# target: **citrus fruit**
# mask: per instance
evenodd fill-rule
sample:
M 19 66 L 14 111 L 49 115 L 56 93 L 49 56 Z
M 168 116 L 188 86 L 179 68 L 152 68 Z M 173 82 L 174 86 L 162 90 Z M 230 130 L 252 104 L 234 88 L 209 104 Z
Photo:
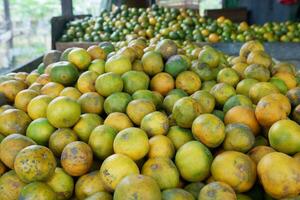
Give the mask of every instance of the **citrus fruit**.
M 78 103 L 74 100 L 68 97 L 58 97 L 49 103 L 49 104 L 47 108 L 47 118 L 52 125 L 57 128 L 66 128 L 71 127 L 79 120 L 81 112 L 80 104 Z

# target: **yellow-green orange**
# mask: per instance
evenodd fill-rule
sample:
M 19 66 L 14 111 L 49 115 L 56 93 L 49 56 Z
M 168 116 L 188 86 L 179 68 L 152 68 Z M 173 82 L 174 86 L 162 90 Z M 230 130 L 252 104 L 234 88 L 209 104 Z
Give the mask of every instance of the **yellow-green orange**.
M 177 152 L 175 158 L 175 162 L 178 169 L 180 173 L 184 180 L 192 182 L 199 181 L 201 181 L 208 177 L 208 176 L 210 172 L 210 168 L 213 158 L 211 153 L 207 147 L 206 147 L 201 143 L 197 141 L 190 141 L 180 147 Z
M 181 146 L 190 141 L 193 140 L 193 136 L 191 130 L 189 129 L 182 128 L 178 126 L 171 126 L 167 134 L 167 137 L 171 140 L 174 145 L 176 149 L 179 149 Z
M 83 141 L 87 143 L 89 139 L 89 137 L 94 128 L 95 128 L 100 125 L 103 124 L 103 120 L 99 115 L 91 113 L 86 113 L 81 115 L 79 120 L 78 121 L 74 126 L 73 129 L 81 141 Z
M 81 93 L 94 92 L 96 91 L 95 86 L 95 82 L 98 76 L 99 75 L 95 72 L 91 71 L 87 71 L 83 73 L 82 73 L 79 77 L 77 81 L 77 87 L 78 89 Z
M 47 148 L 43 146 L 37 145 L 33 145 L 26 147 L 20 151 L 17 155 L 15 159 L 14 166 L 14 168 L 19 178 L 23 181 L 29 183 L 29 182 L 38 181 L 44 181 L 51 177 L 54 173 L 56 166 L 56 161 L 54 156 L 52 152 Z
M 135 175 L 129 175 L 124 178 L 120 182 L 117 186 L 114 193 L 114 200 L 118 200 L 129 199 L 133 198 L 137 200 L 156 200 L 161 199 L 161 194 L 160 189 L 158 185 L 154 179 L 148 176 L 141 175 L 137 175 L 133 174 Z
M 64 86 L 62 84 L 54 82 L 50 82 L 46 84 L 41 88 L 41 91 L 40 89 L 41 94 L 46 95 L 47 95 L 53 98 L 58 97 L 60 93 L 64 88 Z
M 216 116 L 212 114 L 202 114 L 195 119 L 192 125 L 192 132 L 195 138 L 200 141 L 207 146 L 213 148 L 219 146 L 223 141 L 225 137 L 225 127 L 223 122 Z
M 243 192 L 247 191 L 254 185 L 256 178 L 256 166 L 254 162 L 250 157 L 240 152 L 234 151 L 225 151 L 216 156 L 212 163 L 211 167 L 211 171 L 213 178 L 217 181 L 225 182 L 232 187 L 235 191 L 239 192 Z
M 251 130 L 247 125 L 239 123 L 233 123 L 227 125 L 225 130 L 226 136 L 223 145 L 224 150 L 229 151 L 231 150 L 245 153 L 249 151 L 253 146 L 255 141 L 255 138 Z
M 14 133 L 18 133 L 23 134 L 25 133 L 28 126 L 31 121 L 30 117 L 23 111 L 18 109 L 10 109 L 6 110 L 0 114 L 0 133 L 6 136 Z
M 136 125 L 140 125 L 141 122 L 145 115 L 155 111 L 156 109 L 154 103 L 151 102 L 151 101 L 144 99 L 137 99 L 132 101 L 127 105 L 126 112 L 129 117 Z
M 107 115 L 108 114 L 115 112 L 119 112 L 124 113 L 126 112 L 126 108 L 129 102 L 132 101 L 132 97 L 127 93 L 123 92 L 115 92 L 106 98 L 104 102 L 104 109 Z
M 184 71 L 177 75 L 175 83 L 176 84 L 176 88 L 178 88 L 184 90 L 186 93 L 191 94 L 192 94 L 201 88 L 201 81 L 199 77 L 195 72 L 191 71 Z
M 49 139 L 52 133 L 56 130 L 55 127 L 50 124 L 47 118 L 40 118 L 31 122 L 28 127 L 26 131 L 26 136 L 30 138 L 38 144 L 40 145 L 47 146 Z
M 211 47 L 205 46 L 207 47 L 202 50 L 201 50 L 198 56 L 198 60 L 201 62 L 208 64 L 209 66 L 213 68 L 218 66 L 220 60 L 219 55 L 219 54 L 216 50 Z
M 179 181 L 179 173 L 174 163 L 169 158 L 157 157 L 155 158 L 151 158 L 146 161 L 142 168 L 142 174 L 148 176 L 152 177 L 158 184 L 161 190 L 178 187 Z
M 66 145 L 72 142 L 77 141 L 78 138 L 76 134 L 72 129 L 66 128 L 61 128 L 63 129 L 59 129 L 52 133 L 49 139 L 49 147 L 55 156 L 60 157 L 61 154 L 63 150 Z
M 48 200 L 56 200 L 56 193 L 52 190 L 50 186 L 45 183 L 41 182 L 34 182 L 30 183 L 24 187 L 23 187 L 19 197 L 21 199 L 31 199 Z
M 101 125 L 97 127 L 91 132 L 89 139 L 89 145 L 93 151 L 94 155 L 98 158 L 103 160 L 109 156 L 113 154 L 113 144 L 115 137 L 117 133 L 113 128 L 107 125 Z
M 64 128 L 71 127 L 79 120 L 81 112 L 80 104 L 78 103 L 74 100 L 68 97 L 58 97 L 49 103 L 49 104 L 47 108 L 47 118 L 51 124 L 57 128 Z
M 47 95 L 40 95 L 32 99 L 29 103 L 27 108 L 28 114 L 30 117 L 31 118 L 34 120 L 34 119 L 43 118 L 47 117 L 47 110 L 48 104 L 54 99 Z
M 148 155 L 149 158 L 160 157 L 173 158 L 175 154 L 175 148 L 172 142 L 167 136 L 161 135 L 157 135 L 150 138 L 149 143 L 150 147 Z
M 89 66 L 88 70 L 91 71 L 98 73 L 99 75 L 104 73 L 105 71 L 105 61 L 101 59 L 96 59 L 94 60 L 93 60 Z
M 200 90 L 201 91 L 197 91 L 193 94 L 190 96 L 193 98 L 200 104 L 203 111 L 203 113 L 210 113 L 214 110 L 215 104 L 216 103 L 215 100 L 214 96 L 209 93 L 208 91 Z
M 191 97 L 184 97 L 180 99 L 174 104 L 174 105 L 172 113 L 172 117 L 173 117 L 178 126 L 185 128 L 190 128 L 192 125 L 193 121 L 196 117 L 202 113 L 202 108 L 200 104 L 194 99 Z
M 258 121 L 261 125 L 265 127 L 269 127 L 277 121 L 282 119 L 286 119 L 290 113 L 291 111 L 291 106 L 288 98 L 285 96 L 279 93 L 274 93 L 276 94 L 271 94 L 261 98 L 257 105 L 255 109 L 255 114 Z
M 276 86 L 269 82 L 260 82 L 255 84 L 250 88 L 249 92 L 249 96 L 253 103 L 256 104 L 258 103 L 261 98 L 270 94 L 279 93 L 279 91 Z
M 81 95 L 77 102 L 80 104 L 82 114 L 83 113 L 89 113 L 100 114 L 103 110 L 104 99 L 102 96 L 95 92 L 89 92 Z
M 51 70 L 50 75 L 51 81 L 59 83 L 63 85 L 68 86 L 74 84 L 78 78 L 79 74 L 79 73 L 77 69 L 72 63 L 65 61 L 61 61 L 53 64 Z
M 97 192 L 105 191 L 104 185 L 101 179 L 100 175 L 98 171 L 94 171 L 89 173 L 88 173 L 80 177 L 79 178 L 76 183 L 75 188 L 75 193 L 76 197 L 80 200 L 82 200 L 91 195 Z
M 289 156 L 283 153 L 277 152 L 272 152 L 263 157 L 258 164 L 257 169 L 258 175 L 265 191 L 274 198 L 279 199 L 287 197 L 293 197 L 299 194 L 300 186 L 299 182 L 296 177 L 300 176 L 299 164 L 296 160 Z M 277 175 L 280 174 L 280 176 Z
M 105 72 L 113 72 L 120 75 L 124 74 L 126 72 L 131 70 L 132 69 L 132 65 L 130 59 L 127 57 L 123 55 L 114 55 L 107 60 L 105 64 Z
M 24 136 L 20 134 L 12 134 L 4 138 L 0 144 L 0 157 L 2 162 L 8 167 L 12 169 L 14 168 L 14 163 L 16 155 L 24 148 L 28 146 L 36 144 L 35 143 L 35 142 L 29 138 Z
M 75 141 L 70 143 L 66 145 L 62 152 L 61 157 L 61 164 L 63 168 L 69 175 L 74 176 L 80 176 L 88 172 L 91 166 L 92 166 L 93 158 L 93 153 L 90 147 L 90 146 L 83 142 L 79 141 Z
M 232 108 L 236 106 L 247 106 L 252 107 L 252 102 L 249 97 L 242 95 L 238 94 L 238 95 L 233 96 L 228 99 L 225 103 L 223 107 L 223 109 L 224 113 L 225 113 Z
M 156 135 L 162 135 L 166 134 L 169 128 L 169 122 L 168 118 L 164 113 L 157 111 L 155 111 L 144 116 L 144 118 L 142 119 L 140 127 L 147 133 L 149 137 Z
M 49 185 L 56 194 L 56 196 L 57 200 L 66 200 L 70 198 L 72 196 L 74 187 L 74 181 L 72 177 L 65 172 L 64 171 L 62 168 L 58 168 L 58 166 L 55 170 L 54 174 L 47 180 L 47 184 Z
M 245 78 L 248 78 L 257 80 L 261 82 L 265 82 L 269 80 L 270 78 L 270 71 L 265 67 L 261 65 L 257 64 L 253 64 L 251 65 L 250 65 L 245 69 L 244 74 Z
M 288 120 L 280 120 L 273 124 L 270 129 L 269 132 L 269 139 L 271 147 L 272 147 L 276 150 L 287 154 L 294 154 L 300 151 L 300 127 L 296 122 L 286 119 Z
M 138 160 L 142 158 L 148 153 L 149 149 L 149 141 L 146 132 L 139 128 L 132 127 L 123 130 L 119 132 L 116 136 L 114 140 L 113 147 L 115 153 L 127 155 L 129 157 L 134 160 Z
M 78 98 L 82 95 L 80 91 L 77 89 L 73 87 L 66 87 L 60 92 L 59 96 L 66 96 L 71 98 L 75 100 L 80 99 Z
M 150 80 L 148 76 L 144 72 L 138 71 L 130 71 L 128 72 L 127 72 L 122 75 L 122 79 L 124 84 L 124 92 L 131 94 L 139 90 L 144 90 L 148 89 L 149 84 Z
M 22 189 L 26 184 L 21 180 L 15 172 L 14 170 L 11 170 L 7 172 L 0 177 L 0 199 L 3 200 L 15 200 L 19 198 L 20 193 Z
M 235 89 L 230 85 L 226 83 L 218 83 L 211 88 L 210 92 L 215 98 L 218 105 L 224 105 L 227 100 L 232 96 L 236 95 Z
M 221 70 L 220 70 L 217 76 L 217 81 L 220 83 L 226 83 L 234 87 L 238 84 L 239 80 L 239 76 L 237 72 L 233 69 L 229 68 L 225 68 Z
M 115 113 L 110 113 L 106 118 L 104 122 L 104 124 L 109 126 L 116 130 L 118 132 L 127 128 L 135 126 L 133 124 L 127 115 L 123 113 L 117 112 L 113 112 Z
M 104 184 L 106 189 L 110 191 L 114 191 L 122 179 L 129 175 L 138 174 L 139 174 L 139 169 L 134 161 L 127 156 L 126 155 L 118 154 L 113 154 L 105 159 L 102 164 L 100 168 L 100 176 Z
M 254 79 L 245 79 L 241 80 L 237 85 L 236 88 L 236 92 L 237 94 L 241 94 L 246 96 L 249 97 L 249 91 L 252 86 L 257 83 L 258 83 L 258 81 Z
M 23 112 L 27 112 L 27 107 L 30 101 L 34 98 L 39 95 L 39 93 L 35 91 L 30 89 L 25 89 L 27 90 L 23 90 L 18 93 L 15 98 L 14 106 L 19 109 L 25 111 Z
M 97 78 L 95 83 L 95 87 L 98 93 L 103 96 L 106 97 L 116 92 L 121 92 L 123 89 L 123 81 L 120 75 L 116 74 L 117 73 L 109 72 L 111 73 L 106 73 L 101 75 Z
M 201 200 L 224 200 L 222 199 L 231 200 L 237 200 L 237 198 L 235 192 L 230 185 L 227 184 L 223 182 L 216 181 L 208 184 L 203 187 L 200 192 L 199 195 L 198 199 Z
M 91 57 L 85 49 L 79 48 L 75 48 L 69 52 L 68 57 L 68 61 L 74 64 L 79 70 L 83 70 L 87 69 L 90 63 L 92 58 Z

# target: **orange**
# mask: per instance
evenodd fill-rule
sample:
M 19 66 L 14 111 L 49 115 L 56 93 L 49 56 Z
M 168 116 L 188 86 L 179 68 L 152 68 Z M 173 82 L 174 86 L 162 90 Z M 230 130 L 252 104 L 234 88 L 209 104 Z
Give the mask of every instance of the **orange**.
M 38 145 L 32 145 L 27 147 L 26 147 L 20 151 L 17 155 L 15 159 L 14 166 L 14 168 L 17 174 L 22 181 L 29 183 L 35 181 L 44 181 L 51 177 L 54 173 L 57 164 L 54 156 L 52 152 L 46 147 Z M 29 170 L 28 171 L 29 165 L 31 170 Z
M 26 89 L 27 87 L 27 86 L 24 82 L 17 80 L 7 80 L 9 81 L 5 81 L 1 83 L 0 84 L 0 92 L 4 93 L 4 94 L 9 101 L 13 102 L 17 94 L 22 90 Z
M 284 81 L 288 88 L 288 89 L 292 89 L 292 88 L 296 87 L 297 84 L 295 76 L 290 73 L 286 72 L 279 72 L 275 74 L 274 77 L 276 77 Z
M 117 112 L 112 112 L 114 113 L 110 113 L 106 118 L 104 122 L 104 124 L 109 126 L 116 130 L 118 132 L 130 127 L 133 127 L 133 124 L 127 115 L 123 113 Z
M 28 105 L 27 110 L 28 110 L 28 114 L 33 120 L 39 118 L 44 118 L 47 116 L 46 113 L 48 105 L 52 100 L 53 98 L 47 95 L 39 95 L 31 100 Z
M 247 106 L 236 106 L 232 108 L 225 114 L 225 116 L 224 121 L 227 126 L 227 124 L 236 123 L 241 123 L 247 125 L 252 131 L 254 135 L 258 135 L 260 131 L 260 127 L 257 120 L 255 116 L 255 113 L 253 109 Z
M 76 100 L 82 95 L 79 91 L 79 90 L 73 87 L 68 87 L 64 88 L 60 93 L 59 96 L 66 96 L 71 98 L 75 100 Z
M 172 159 L 174 157 L 175 153 L 175 148 L 171 140 L 167 137 L 163 135 L 157 135 L 152 137 L 151 137 L 149 141 L 150 147 L 148 155 L 149 158 L 160 157 L 164 157 Z
M 0 145 L 0 156 L 1 160 L 5 165 L 11 169 L 15 168 L 14 167 L 14 164 L 15 158 L 20 151 L 24 148 L 31 145 L 34 145 L 35 143 L 33 140 L 27 137 L 20 134 L 11 134 L 3 139 Z
M 47 95 L 53 98 L 58 97 L 60 93 L 64 88 L 65 87 L 61 84 L 54 82 L 50 82 L 46 84 L 41 88 L 41 94 L 46 95 Z
M 88 54 L 90 55 L 92 60 L 99 59 L 103 59 L 103 61 L 106 57 L 106 54 L 104 50 L 100 47 L 96 45 L 94 45 L 90 46 L 87 50 Z
M 79 70 L 83 70 L 87 69 L 92 59 L 92 58 L 86 50 L 82 48 L 75 48 L 69 52 L 68 57 L 68 61 L 74 64 Z
M 94 92 L 96 91 L 95 86 L 95 82 L 98 76 L 99 75 L 95 72 L 91 71 L 87 71 L 83 73 L 82 73 L 79 77 L 77 81 L 77 87 L 78 89 L 81 93 Z
M 214 33 L 210 33 L 212 34 L 209 34 L 208 41 L 209 39 L 209 42 L 215 43 L 219 42 L 220 38 L 218 34 Z
M 89 170 L 92 165 L 93 159 L 93 153 L 89 145 L 83 142 L 79 141 L 74 141 L 76 142 L 72 142 L 65 146 L 62 153 L 61 158 L 61 164 L 63 168 L 69 175 L 74 176 L 80 176 L 86 174 Z
M 63 128 L 72 127 L 79 120 L 81 112 L 80 104 L 78 103 L 74 100 L 68 97 L 58 97 L 49 103 L 49 104 L 47 108 L 47 118 L 51 124 L 57 128 Z
M 41 145 L 47 146 L 48 144 L 49 139 L 51 135 L 55 130 L 55 127 L 50 124 L 47 118 L 40 118 L 31 122 L 28 127 L 26 131 L 26 136 L 30 138 L 38 144 Z
M 79 120 L 78 121 L 74 126 L 73 129 L 76 133 L 80 140 L 86 142 L 86 144 L 89 140 L 89 137 L 94 128 L 95 128 L 98 126 L 103 124 L 103 120 L 99 115 L 91 113 L 86 113 L 81 115 Z
M 136 161 L 142 159 L 148 153 L 149 149 L 149 142 L 148 137 L 145 131 L 139 128 L 132 127 L 123 130 L 119 132 L 116 136 L 114 140 L 113 147 L 115 153 L 126 155 L 132 159 Z
M 138 174 L 139 174 L 139 169 L 135 162 L 129 157 L 125 155 L 121 154 L 113 154 L 104 160 L 100 168 L 100 175 L 106 189 L 110 191 L 114 191 L 122 179 L 129 175 Z
M 183 71 L 185 72 L 181 72 L 176 78 L 176 83 L 175 81 L 176 87 L 177 88 L 181 89 L 183 90 L 190 95 L 192 94 L 201 88 L 201 80 L 197 74 L 195 72 L 191 71 Z
M 103 110 L 104 99 L 102 96 L 95 92 L 90 92 L 82 94 L 80 98 L 78 100 L 79 105 L 80 103 L 82 113 L 91 113 L 100 114 Z
M 33 98 L 39 95 L 39 93 L 33 90 L 27 89 L 25 90 L 23 90 L 18 93 L 15 98 L 15 107 L 26 112 L 27 112 L 27 109 L 28 105 Z
M 156 74 L 151 80 L 150 84 L 151 88 L 152 91 L 156 91 L 160 93 L 160 94 L 164 96 L 168 94 L 167 93 L 173 89 L 175 85 L 173 77 L 170 74 L 163 72 Z
M 136 125 L 140 125 L 142 120 L 144 117 L 146 115 L 156 110 L 156 108 L 153 102 L 149 100 L 143 99 L 137 99 L 130 102 L 127 107 L 126 112 L 129 117 Z

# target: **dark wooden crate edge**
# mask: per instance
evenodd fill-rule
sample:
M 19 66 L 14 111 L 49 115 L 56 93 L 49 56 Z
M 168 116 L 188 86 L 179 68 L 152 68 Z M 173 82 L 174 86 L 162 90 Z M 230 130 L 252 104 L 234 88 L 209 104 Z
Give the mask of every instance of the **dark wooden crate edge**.
M 85 17 L 89 17 L 92 15 L 77 15 L 73 16 L 59 16 L 51 18 L 51 47 L 52 49 L 56 49 L 56 45 L 55 47 L 56 42 L 60 39 L 62 35 L 64 30 L 65 30 L 67 22 L 68 22 L 75 19 L 80 19 Z
M 300 43 L 285 43 L 275 42 L 273 43 L 265 43 L 264 45 L 268 53 L 273 57 L 279 60 L 284 61 L 291 61 L 296 64 L 300 70 Z M 212 44 L 203 42 L 205 43 L 196 43 L 201 46 L 206 45 L 210 45 L 230 55 L 239 55 L 239 50 L 243 43 L 218 43 Z M 37 68 L 42 61 L 43 57 L 42 55 L 34 59 L 27 63 L 16 68 L 11 69 L 11 68 L 0 70 L 0 74 L 5 74 L 11 72 L 18 72 L 22 71 L 29 72 Z M 65 42 L 57 42 L 56 45 L 66 48 L 77 46 L 78 47 L 87 48 L 92 45 L 99 44 L 92 42 L 80 42 L 82 43 L 74 42 L 69 43 Z
M 55 44 L 56 50 L 63 51 L 68 48 L 74 47 L 78 47 L 86 49 L 90 46 L 100 44 L 97 42 L 56 42 Z

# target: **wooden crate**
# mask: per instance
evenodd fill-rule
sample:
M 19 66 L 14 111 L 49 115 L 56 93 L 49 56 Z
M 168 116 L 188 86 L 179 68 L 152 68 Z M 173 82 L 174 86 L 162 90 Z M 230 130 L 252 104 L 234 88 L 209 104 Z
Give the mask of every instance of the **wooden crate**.
M 55 45 L 55 49 L 60 51 L 64 51 L 65 49 L 73 47 L 77 47 L 86 49 L 91 46 L 93 45 L 97 45 L 100 43 L 98 42 L 56 42 Z
M 184 8 L 199 9 L 199 0 L 158 0 L 156 1 L 159 6 L 167 7 L 178 8 Z

